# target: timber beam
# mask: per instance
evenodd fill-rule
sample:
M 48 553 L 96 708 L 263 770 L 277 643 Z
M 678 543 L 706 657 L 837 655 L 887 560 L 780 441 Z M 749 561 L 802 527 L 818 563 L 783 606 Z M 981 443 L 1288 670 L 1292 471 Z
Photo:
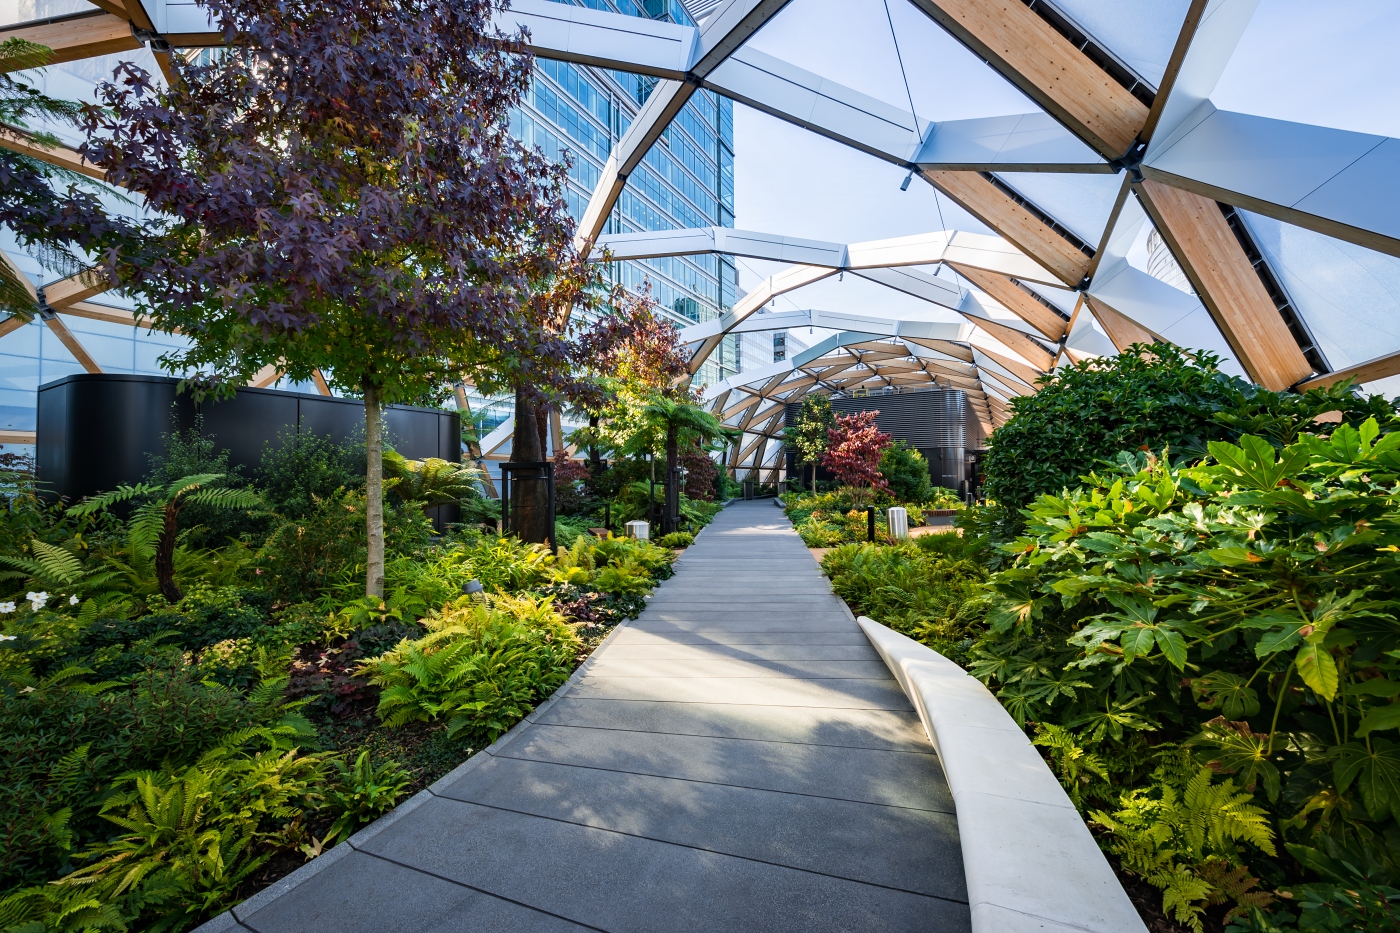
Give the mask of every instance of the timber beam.
M 923 170 L 921 174 L 923 178 L 1049 271 L 1062 283 L 1071 287 L 1079 287 L 1088 273 L 1093 258 L 1062 233 L 1053 228 L 1034 212 L 1013 198 L 982 173 L 978 172 Z
M 1096 62 L 1041 14 L 1020 0 L 912 0 L 913 4 L 989 64 L 1106 159 L 1116 159 L 1132 150 L 1147 120 L 1154 90 L 1139 81 L 1135 89 L 1124 86 L 1135 78 L 1120 65 Z M 1121 74 L 1115 77 L 1104 66 L 1112 67 Z
M 1068 320 L 1055 309 L 1009 277 L 956 263 L 948 263 L 950 267 L 1051 341 L 1060 341 L 1068 330 Z
M 52 52 L 48 64 L 63 63 L 108 54 L 139 49 L 143 44 L 136 37 L 128 20 L 101 10 L 85 12 L 19 24 L 0 31 L 0 43 L 17 38 L 49 48 Z
M 1315 372 L 1268 292 L 1216 201 L 1148 179 L 1135 187 L 1148 214 L 1172 250 L 1229 345 L 1252 380 L 1271 390 L 1282 391 L 1306 379 Z

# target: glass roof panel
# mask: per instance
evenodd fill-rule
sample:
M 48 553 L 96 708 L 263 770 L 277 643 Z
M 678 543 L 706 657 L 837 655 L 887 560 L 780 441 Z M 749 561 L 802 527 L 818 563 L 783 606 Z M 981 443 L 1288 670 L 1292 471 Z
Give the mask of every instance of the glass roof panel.
M 1313 0 L 1262 0 L 1210 98 L 1218 108 L 1348 130 L 1400 137 L 1400 56 L 1393 54 L 1400 43 L 1400 20 L 1394 0 L 1351 0 L 1344 4 L 1317 3 Z
M 948 120 L 1038 112 L 1038 106 L 908 2 L 890 2 L 888 18 L 883 0 L 794 0 L 747 42 L 748 46 L 907 111 L 911 91 L 921 120 Z M 898 38 L 899 56 L 890 29 L 891 20 Z
M 1310 329 L 1331 366 L 1336 370 L 1400 349 L 1400 259 L 1256 214 L 1241 211 L 1259 248 Z
M 0 25 L 9 25 L 99 9 L 95 5 L 83 0 L 0 0 Z
M 1058 288 L 1040 283 L 1024 282 L 1023 284 L 1032 291 L 1049 301 L 1066 314 L 1072 314 L 1080 293 L 1071 290 Z
M 1056 6 L 1093 37 L 1101 45 L 1153 85 L 1159 85 L 1190 5 L 1190 0 L 1117 0 L 1111 4 L 1099 0 L 1056 0 Z
M 1098 246 L 1122 184 L 1121 176 L 1098 174 L 1065 174 L 1034 172 L 997 173 L 997 176 L 1092 247 Z

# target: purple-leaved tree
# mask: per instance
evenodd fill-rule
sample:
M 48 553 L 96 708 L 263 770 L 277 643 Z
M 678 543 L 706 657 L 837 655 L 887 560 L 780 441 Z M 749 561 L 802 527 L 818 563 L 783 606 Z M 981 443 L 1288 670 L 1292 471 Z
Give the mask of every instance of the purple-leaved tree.
M 383 594 L 382 405 L 429 397 L 466 376 L 485 392 L 515 390 L 533 408 L 590 395 L 589 362 L 614 333 L 570 334 L 565 324 L 579 305 L 599 308 L 608 300 L 595 268 L 581 261 L 572 245 L 574 226 L 561 192 L 566 169 L 511 138 L 508 115 L 528 91 L 532 62 L 518 36 L 502 36 L 491 23 L 500 0 L 209 0 L 229 45 L 196 62 L 177 62 L 178 80 L 162 90 L 140 69 L 126 64 L 102 91 L 105 107 L 89 109 L 86 155 L 166 218 L 161 236 L 136 242 L 113 261 L 123 285 L 144 299 L 158 328 L 179 328 L 193 343 L 163 359 L 169 371 L 188 374 L 197 393 L 227 394 L 267 366 L 304 380 L 320 370 L 334 387 L 364 397 L 368 446 L 368 596 Z

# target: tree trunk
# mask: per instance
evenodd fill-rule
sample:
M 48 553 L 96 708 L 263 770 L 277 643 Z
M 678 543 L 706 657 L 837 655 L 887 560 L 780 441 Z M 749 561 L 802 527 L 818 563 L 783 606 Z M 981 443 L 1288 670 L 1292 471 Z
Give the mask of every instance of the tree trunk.
M 595 479 L 601 472 L 601 455 L 596 442 L 597 434 L 600 424 L 600 417 L 596 414 L 590 414 L 589 419 L 590 436 L 593 440 L 588 449 L 591 473 Z
M 173 501 L 166 504 L 164 510 L 163 525 L 156 544 L 155 571 L 159 590 L 164 598 L 171 604 L 178 603 L 184 596 L 174 581 L 174 554 L 178 540 L 178 514 L 181 508 Z
M 679 463 L 678 440 L 678 430 L 675 425 L 670 425 L 667 430 L 666 441 L 665 513 L 663 517 L 662 528 L 663 534 L 670 534 L 678 530 L 679 498 L 678 477 L 677 472 Z
M 382 406 L 379 389 L 367 378 L 363 384 L 365 411 L 367 451 L 366 521 L 367 545 L 366 596 L 382 599 L 384 594 L 385 563 L 383 517 L 383 429 Z
M 522 541 L 540 543 L 553 539 L 553 530 L 548 509 L 548 488 L 542 477 L 538 480 L 513 477 L 510 486 L 510 508 L 512 529 Z M 510 461 L 516 463 L 545 461 L 545 448 L 541 429 L 543 407 L 535 404 L 521 391 L 517 390 L 515 404 L 515 424 Z

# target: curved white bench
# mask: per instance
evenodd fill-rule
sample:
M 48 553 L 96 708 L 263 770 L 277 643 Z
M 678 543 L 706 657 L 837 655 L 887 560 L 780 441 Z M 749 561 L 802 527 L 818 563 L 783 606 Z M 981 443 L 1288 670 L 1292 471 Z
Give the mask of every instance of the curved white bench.
M 983 684 L 935 651 L 868 618 L 857 620 L 915 707 L 941 760 L 955 804 L 974 933 L 1083 933 L 1146 933 L 1146 928 L 1075 807 L 1024 732 Z

